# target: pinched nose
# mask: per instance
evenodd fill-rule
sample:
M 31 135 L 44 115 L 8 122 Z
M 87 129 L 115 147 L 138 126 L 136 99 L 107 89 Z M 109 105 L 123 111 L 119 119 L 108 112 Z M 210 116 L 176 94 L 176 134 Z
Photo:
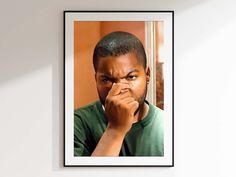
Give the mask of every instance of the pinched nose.
M 129 84 L 129 82 L 125 79 L 120 79 L 116 81 L 116 83 L 127 84 Z
M 124 82 L 120 81 L 122 82 L 115 82 L 114 81 L 113 86 L 115 85 L 115 87 L 119 87 L 121 91 L 121 92 L 125 92 L 132 88 L 134 86 L 130 83 L 128 82 Z

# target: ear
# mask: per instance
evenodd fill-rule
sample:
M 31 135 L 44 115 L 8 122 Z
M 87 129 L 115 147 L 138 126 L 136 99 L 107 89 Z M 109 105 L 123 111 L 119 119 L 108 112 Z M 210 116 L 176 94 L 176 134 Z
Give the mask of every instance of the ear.
M 148 84 L 150 80 L 150 69 L 147 65 L 146 69 L 145 73 L 146 71 L 146 80 Z

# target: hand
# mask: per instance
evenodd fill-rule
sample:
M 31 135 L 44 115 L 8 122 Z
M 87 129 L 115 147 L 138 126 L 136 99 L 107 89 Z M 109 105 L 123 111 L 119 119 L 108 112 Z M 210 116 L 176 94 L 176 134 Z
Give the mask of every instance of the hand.
M 119 133 L 126 134 L 130 129 L 134 120 L 134 114 L 137 109 L 139 105 L 139 104 L 131 95 L 129 89 L 130 89 L 130 85 L 125 83 L 120 83 L 116 84 L 114 83 L 106 98 L 105 105 L 105 113 L 108 120 L 108 127 L 106 128 L 114 130 Z

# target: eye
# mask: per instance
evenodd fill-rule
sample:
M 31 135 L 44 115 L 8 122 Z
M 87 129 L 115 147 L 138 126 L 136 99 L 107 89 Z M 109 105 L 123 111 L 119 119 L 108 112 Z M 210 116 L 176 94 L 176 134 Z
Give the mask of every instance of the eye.
M 103 78 L 100 80 L 104 83 L 106 83 L 110 82 L 110 79 L 109 78 Z
M 135 75 L 129 75 L 127 78 L 127 80 L 134 80 L 138 77 Z

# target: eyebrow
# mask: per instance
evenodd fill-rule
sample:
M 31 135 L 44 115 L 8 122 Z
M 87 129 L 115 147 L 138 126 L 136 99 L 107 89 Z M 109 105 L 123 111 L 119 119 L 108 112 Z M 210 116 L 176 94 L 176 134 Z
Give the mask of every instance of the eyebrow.
M 127 75 L 126 73 L 126 76 L 122 77 L 123 78 L 127 77 L 129 75 L 134 72 L 139 72 L 139 70 L 137 69 L 133 69 L 129 71 Z M 99 76 L 102 77 L 106 77 L 111 78 L 111 75 L 110 74 L 106 74 L 105 72 L 105 74 L 103 73 Z

